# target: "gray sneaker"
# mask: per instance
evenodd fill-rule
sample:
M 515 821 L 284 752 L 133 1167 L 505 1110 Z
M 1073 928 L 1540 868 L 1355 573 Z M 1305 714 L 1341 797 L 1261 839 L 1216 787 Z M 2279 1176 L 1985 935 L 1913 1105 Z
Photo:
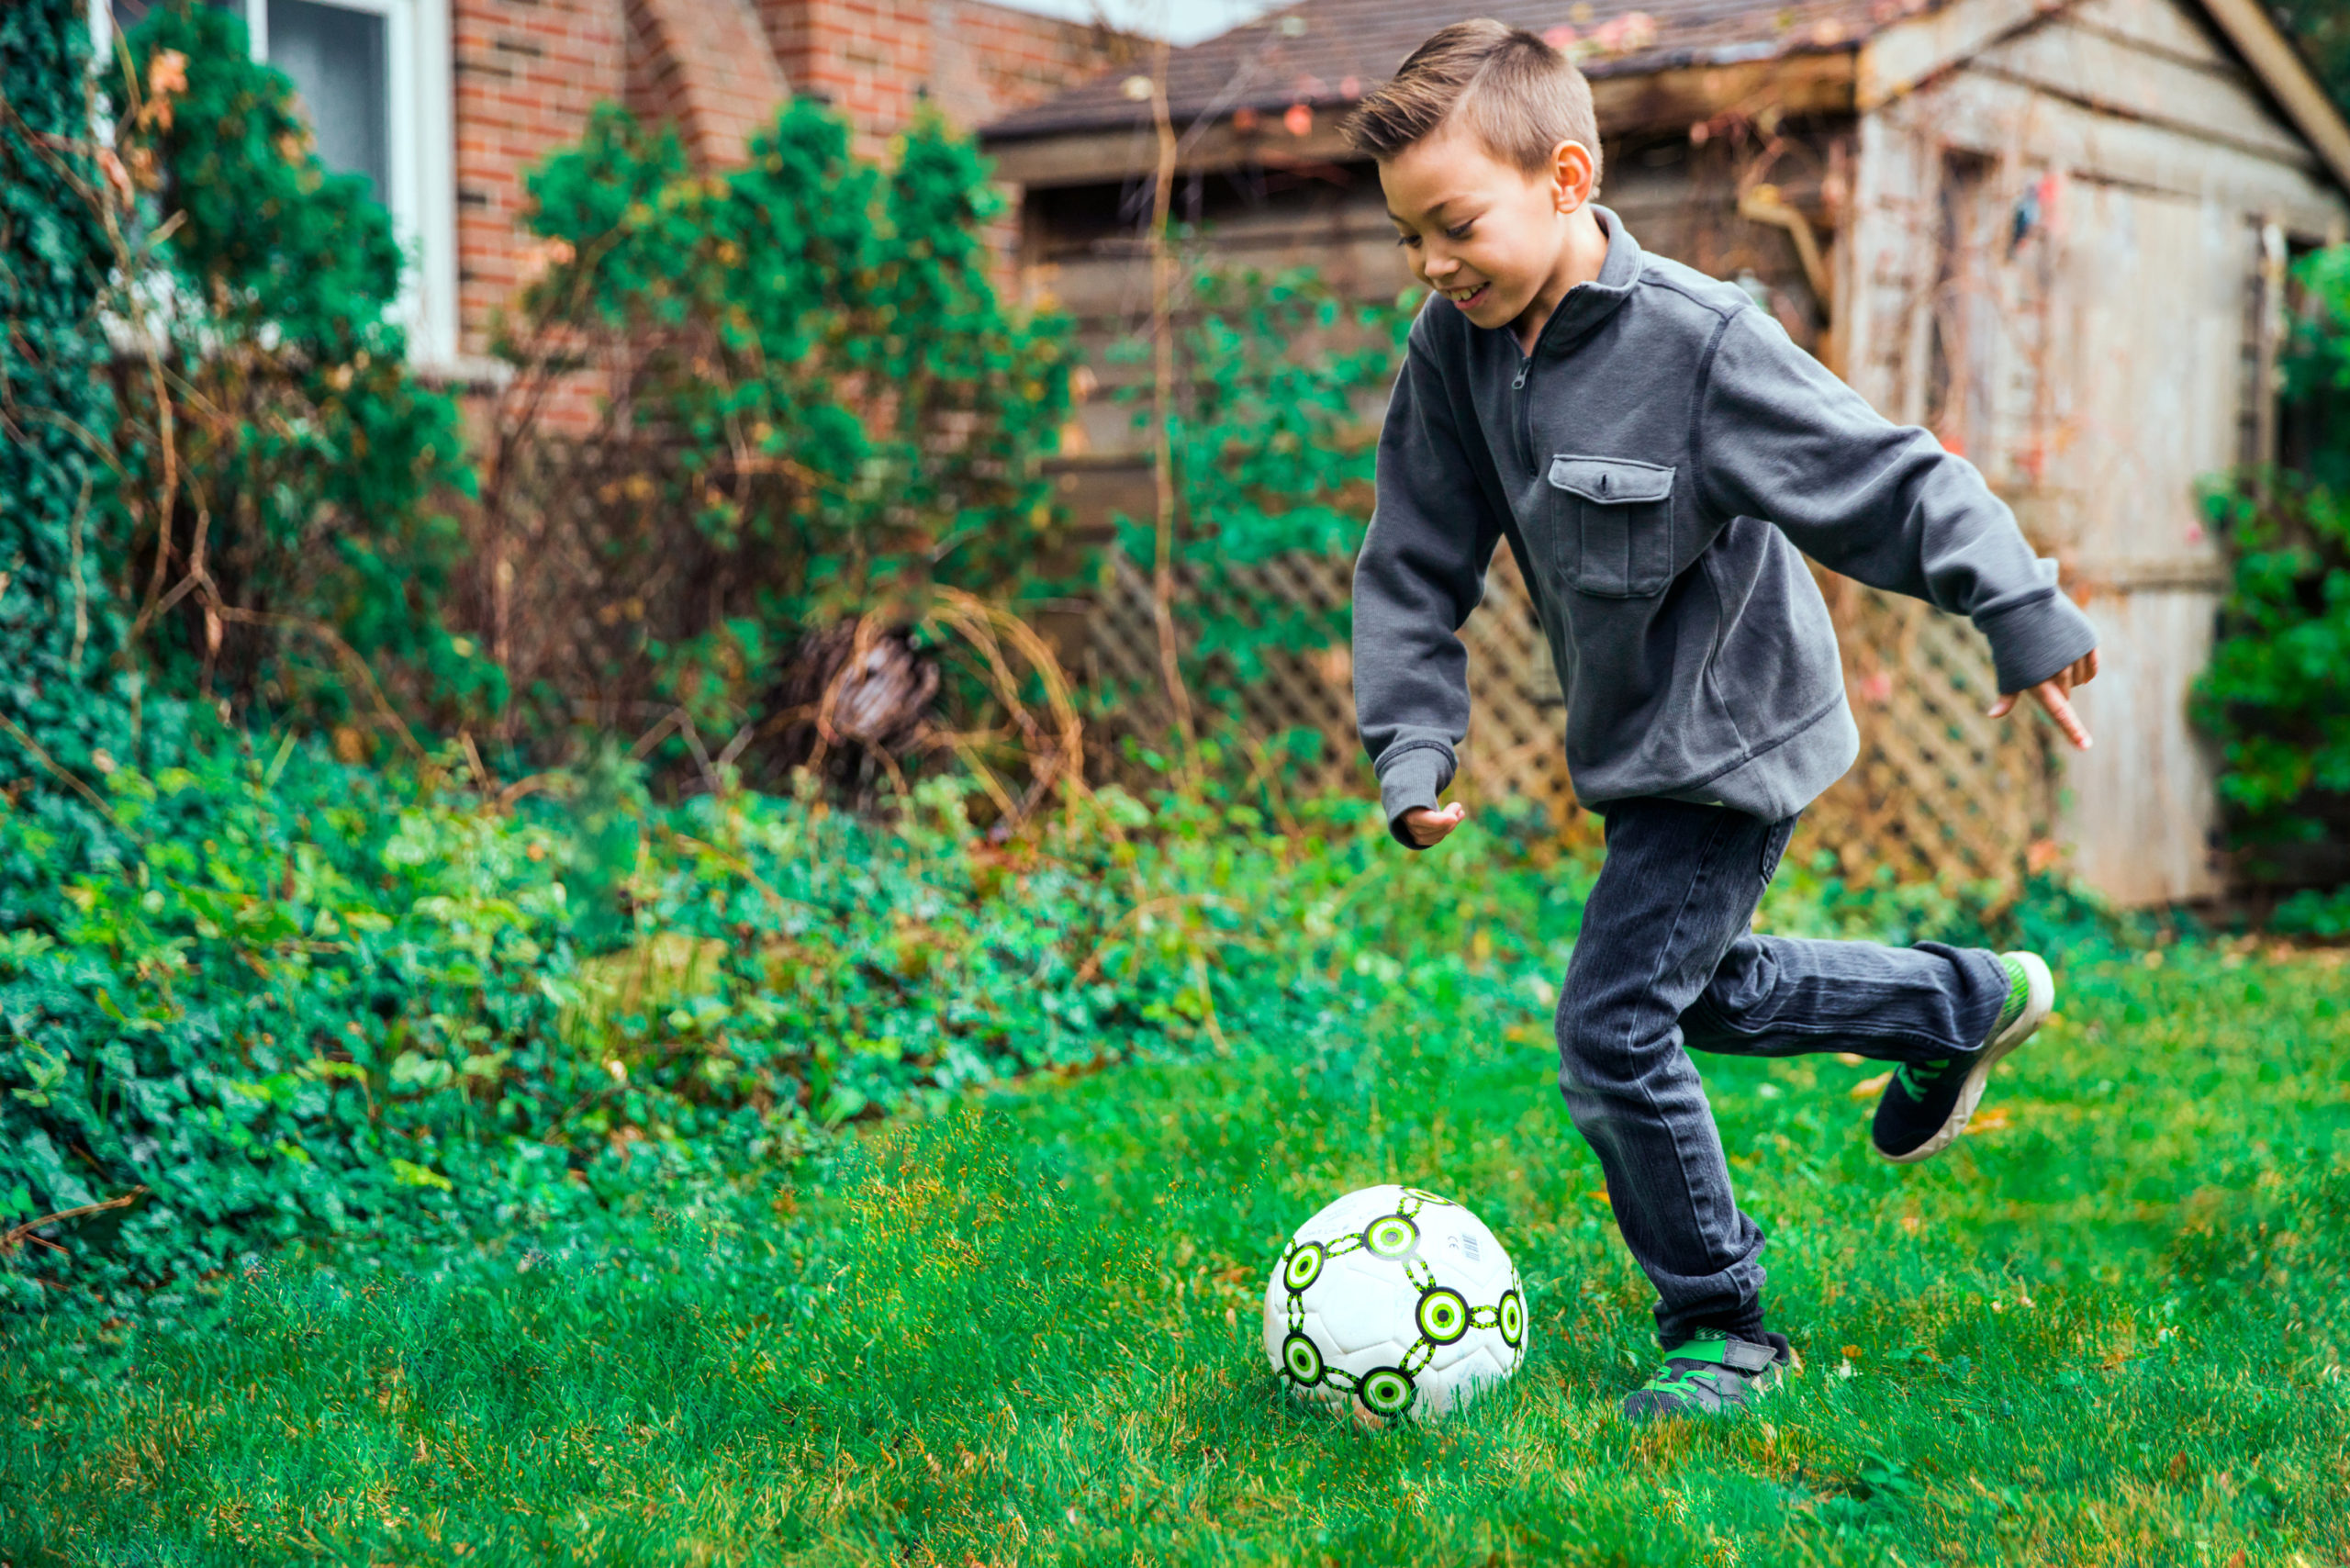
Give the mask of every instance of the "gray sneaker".
M 1784 1334 L 1764 1330 L 1762 1343 L 1732 1337 L 1718 1329 L 1700 1328 L 1690 1340 L 1668 1351 L 1665 1368 L 1621 1402 L 1625 1416 L 1638 1421 L 1662 1416 L 1742 1414 L 1780 1382 L 1787 1372 L 1800 1370 L 1801 1361 Z

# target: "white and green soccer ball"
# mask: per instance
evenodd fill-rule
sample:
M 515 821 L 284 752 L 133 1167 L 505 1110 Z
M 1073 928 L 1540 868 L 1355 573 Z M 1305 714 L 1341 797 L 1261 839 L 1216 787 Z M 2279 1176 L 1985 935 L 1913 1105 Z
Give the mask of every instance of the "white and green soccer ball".
M 1528 1327 L 1523 1287 L 1505 1251 L 1489 1229 L 1465 1207 L 1421 1189 L 1385 1184 L 1351 1193 L 1321 1210 L 1296 1230 L 1271 1273 L 1265 1297 L 1264 1348 L 1278 1376 L 1298 1397 L 1382 1423 L 1446 1413 L 1480 1384 L 1496 1383 L 1513 1374 L 1524 1358 Z

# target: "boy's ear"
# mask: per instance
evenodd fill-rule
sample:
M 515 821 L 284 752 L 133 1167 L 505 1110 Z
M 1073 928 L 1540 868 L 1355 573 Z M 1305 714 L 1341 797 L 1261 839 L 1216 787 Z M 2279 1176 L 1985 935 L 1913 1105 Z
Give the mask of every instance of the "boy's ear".
M 1572 214 L 1591 201 L 1595 174 L 1595 162 L 1590 150 L 1579 141 L 1565 139 L 1555 145 L 1550 155 L 1555 209 L 1561 214 Z

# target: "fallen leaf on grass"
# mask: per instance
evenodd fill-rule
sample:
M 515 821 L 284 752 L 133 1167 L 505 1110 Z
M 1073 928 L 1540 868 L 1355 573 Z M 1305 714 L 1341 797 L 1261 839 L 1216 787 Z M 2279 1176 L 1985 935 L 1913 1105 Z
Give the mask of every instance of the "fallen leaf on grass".
M 1892 1081 L 1894 1073 L 1889 1070 L 1856 1083 L 1849 1092 L 1853 1100 L 1865 1100 L 1880 1094 Z
M 1967 1129 L 1975 1133 L 1995 1132 L 2009 1128 L 2012 1123 L 2009 1109 L 2003 1106 L 1979 1113 L 1970 1119 Z
M 1836 1059 L 1844 1065 L 1851 1066 L 1858 1066 L 1863 1064 L 1867 1058 L 1856 1053 L 1847 1051 L 1836 1053 Z

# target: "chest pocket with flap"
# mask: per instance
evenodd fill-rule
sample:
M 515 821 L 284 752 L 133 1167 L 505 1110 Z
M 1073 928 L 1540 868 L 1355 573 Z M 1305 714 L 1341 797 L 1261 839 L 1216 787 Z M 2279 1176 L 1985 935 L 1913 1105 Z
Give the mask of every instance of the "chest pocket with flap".
M 1585 595 L 1622 598 L 1644 597 L 1661 592 L 1671 580 L 1673 561 L 1672 494 L 1674 468 L 1635 460 L 1561 454 L 1554 457 L 1547 475 L 1555 504 L 1557 566 L 1568 587 Z

